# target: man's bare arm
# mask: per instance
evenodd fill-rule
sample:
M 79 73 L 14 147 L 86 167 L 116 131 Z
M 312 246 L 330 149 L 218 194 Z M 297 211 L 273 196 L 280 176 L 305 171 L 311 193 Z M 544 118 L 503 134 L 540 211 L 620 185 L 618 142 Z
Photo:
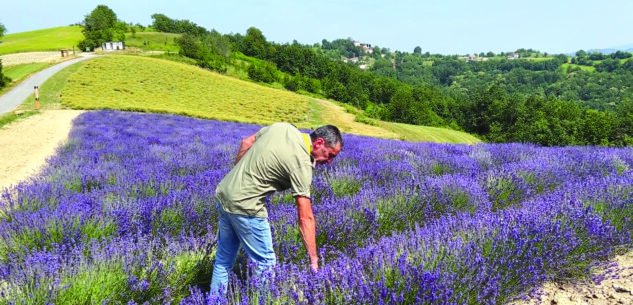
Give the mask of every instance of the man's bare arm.
M 314 272 L 318 270 L 318 258 L 316 249 L 316 236 L 315 221 L 311 205 L 311 201 L 309 198 L 301 196 L 295 196 L 297 207 L 299 222 L 299 227 L 305 247 L 309 255 L 311 263 L 311 268 Z
M 241 143 L 238 153 L 236 157 L 235 164 L 236 164 L 241 160 L 244 155 L 252 146 L 256 140 L 255 134 L 252 135 L 242 140 Z

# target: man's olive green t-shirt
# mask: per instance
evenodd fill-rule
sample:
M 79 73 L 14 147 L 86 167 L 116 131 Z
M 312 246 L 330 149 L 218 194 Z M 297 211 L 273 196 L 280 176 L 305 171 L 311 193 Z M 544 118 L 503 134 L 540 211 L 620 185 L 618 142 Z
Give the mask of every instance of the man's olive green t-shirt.
M 259 217 L 268 217 L 267 211 L 264 205 L 268 196 L 277 191 L 281 191 L 291 188 L 293 196 L 299 196 L 310 197 L 310 189 L 313 167 L 310 156 L 311 144 L 310 137 L 301 133 L 296 127 L 287 123 L 276 123 L 261 129 L 255 134 L 256 139 L 254 143 L 242 158 L 222 180 L 216 188 L 216 195 L 222 206 L 228 213 Z

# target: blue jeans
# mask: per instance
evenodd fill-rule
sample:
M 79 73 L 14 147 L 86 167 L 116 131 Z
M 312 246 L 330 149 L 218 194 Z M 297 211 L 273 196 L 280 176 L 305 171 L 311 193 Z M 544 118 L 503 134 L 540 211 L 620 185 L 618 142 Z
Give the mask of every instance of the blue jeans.
M 273 249 L 271 231 L 267 218 L 253 217 L 229 213 L 224 210 L 219 202 L 217 202 L 219 214 L 218 242 L 211 284 L 211 292 L 226 291 L 228 280 L 228 272 L 232 269 L 236 259 L 239 247 L 241 245 L 251 260 L 257 263 L 257 275 L 272 268 L 276 262 L 276 257 Z

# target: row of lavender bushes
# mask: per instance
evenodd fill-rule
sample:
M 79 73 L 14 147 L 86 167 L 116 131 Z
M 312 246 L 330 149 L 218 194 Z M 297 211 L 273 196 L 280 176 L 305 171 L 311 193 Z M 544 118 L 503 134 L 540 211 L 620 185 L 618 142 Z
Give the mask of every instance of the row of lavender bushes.
M 345 148 L 334 163 L 315 170 L 312 196 L 317 225 L 317 238 L 322 266 L 317 274 L 310 273 L 296 222 L 296 213 L 290 193 L 272 195 L 268 206 L 278 264 L 273 273 L 264 277 L 252 277 L 251 264 L 241 255 L 225 297 L 207 295 L 213 264 L 217 215 L 211 200 L 217 183 L 229 171 L 240 139 L 257 131 L 260 126 L 193 119 L 180 116 L 101 111 L 84 113 L 77 119 L 69 140 L 49 162 L 41 175 L 4 191 L 0 200 L 0 304 L 207 304 L 224 303 L 247 304 L 499 304 L 521 297 L 545 280 L 569 278 L 587 273 L 590 267 L 613 254 L 615 248 L 630 245 L 633 205 L 633 149 L 589 147 L 544 148 L 526 144 L 460 145 L 405 142 L 344 135 Z

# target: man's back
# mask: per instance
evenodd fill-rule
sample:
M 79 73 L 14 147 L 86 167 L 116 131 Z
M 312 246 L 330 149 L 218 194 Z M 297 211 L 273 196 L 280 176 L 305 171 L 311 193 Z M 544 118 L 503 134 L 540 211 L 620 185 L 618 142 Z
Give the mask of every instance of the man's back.
M 312 178 L 312 166 L 309 153 L 311 142 L 295 127 L 287 123 L 276 123 L 260 130 L 256 135 L 256 142 L 220 183 L 216 190 L 216 195 L 227 212 L 244 215 L 260 217 L 267 217 L 267 212 L 264 206 L 267 196 L 274 192 L 292 188 L 293 196 L 299 196 L 310 197 L 310 186 Z

